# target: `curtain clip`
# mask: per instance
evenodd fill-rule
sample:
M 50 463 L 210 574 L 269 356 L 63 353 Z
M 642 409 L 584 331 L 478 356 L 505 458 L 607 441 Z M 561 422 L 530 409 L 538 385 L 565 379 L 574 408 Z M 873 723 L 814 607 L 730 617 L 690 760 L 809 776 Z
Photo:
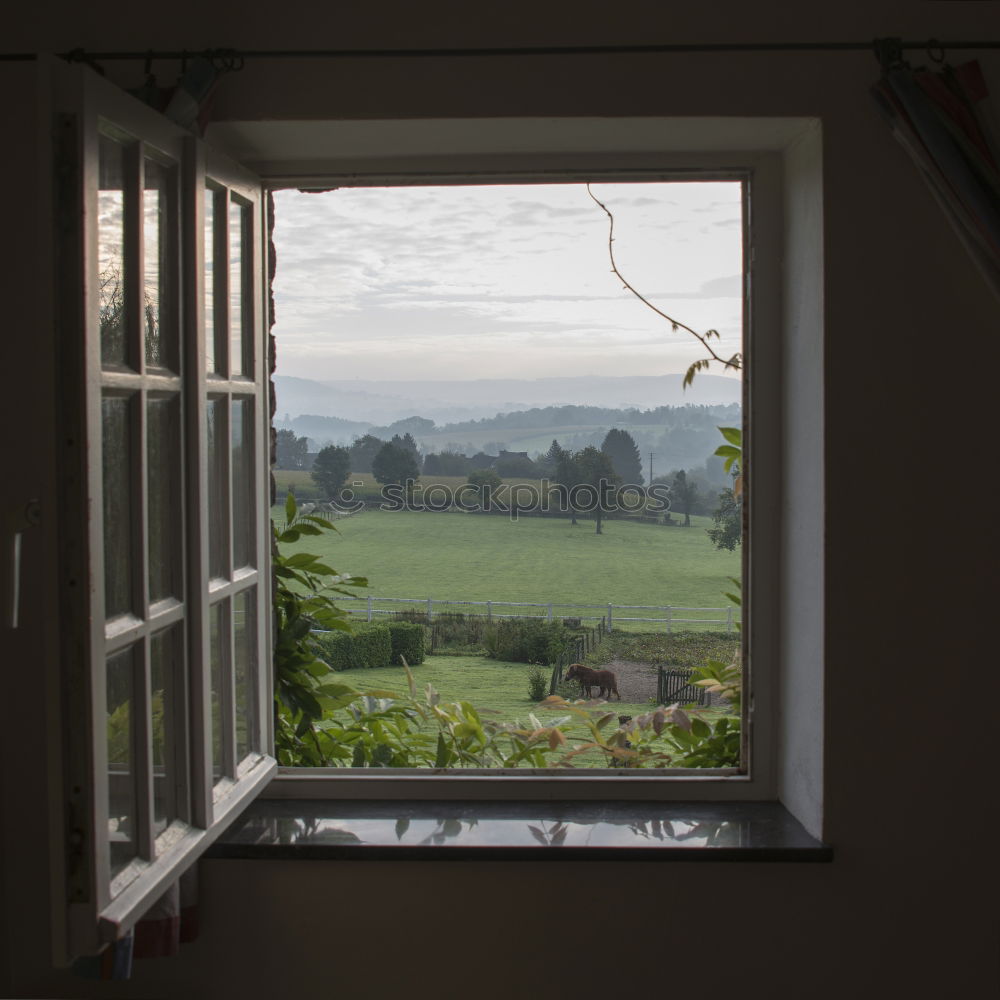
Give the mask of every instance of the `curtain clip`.
M 881 66 L 883 73 L 905 66 L 903 59 L 903 48 L 902 39 L 898 37 L 888 37 L 873 39 L 873 50 Z

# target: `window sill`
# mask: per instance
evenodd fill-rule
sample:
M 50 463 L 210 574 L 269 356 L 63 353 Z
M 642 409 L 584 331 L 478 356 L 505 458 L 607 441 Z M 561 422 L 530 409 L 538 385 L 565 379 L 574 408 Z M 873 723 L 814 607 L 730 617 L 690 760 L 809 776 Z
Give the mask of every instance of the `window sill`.
M 779 802 L 682 803 L 592 802 L 523 803 L 299 800 L 258 800 L 223 834 L 205 857 L 216 859 L 315 860 L 383 861 L 387 860 L 584 861 L 785 862 L 829 862 L 833 849 L 812 837 Z

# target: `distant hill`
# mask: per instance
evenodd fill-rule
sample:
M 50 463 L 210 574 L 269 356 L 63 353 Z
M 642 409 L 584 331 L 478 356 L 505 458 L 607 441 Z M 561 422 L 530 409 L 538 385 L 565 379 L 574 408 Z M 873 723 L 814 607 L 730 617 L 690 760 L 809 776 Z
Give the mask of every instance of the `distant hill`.
M 644 409 L 570 405 L 550 406 L 504 412 L 476 420 L 439 425 L 427 417 L 411 415 L 385 427 L 336 417 L 306 415 L 274 421 L 279 429 L 289 429 L 309 439 L 310 452 L 330 443 L 345 444 L 368 432 L 386 441 L 394 434 L 412 433 L 422 453 L 454 451 L 470 456 L 482 451 L 494 455 L 501 449 L 533 455 L 546 452 L 555 438 L 566 449 L 577 451 L 589 445 L 600 446 L 611 426 L 630 432 L 639 450 L 645 475 L 649 475 L 648 455 L 653 454 L 655 469 L 662 474 L 672 469 L 702 467 L 720 444 L 719 427 L 742 425 L 740 404 L 686 405 L 667 405 Z M 723 481 L 720 459 L 711 459 L 716 477 Z
M 418 414 L 441 425 L 491 417 L 498 413 L 569 404 L 619 409 L 647 409 L 667 405 L 721 405 L 740 402 L 742 390 L 738 379 L 700 373 L 686 391 L 680 374 L 672 375 L 551 377 L 535 379 L 429 380 L 399 381 L 347 380 L 324 382 L 288 376 L 275 377 L 278 419 L 305 415 L 336 417 L 359 423 L 382 426 Z
M 329 416 L 322 416 L 311 414 L 305 414 L 286 420 L 283 416 L 274 418 L 276 429 L 293 430 L 298 437 L 306 437 L 320 444 L 328 443 L 345 444 L 368 431 L 370 425 L 366 422 L 360 422 Z

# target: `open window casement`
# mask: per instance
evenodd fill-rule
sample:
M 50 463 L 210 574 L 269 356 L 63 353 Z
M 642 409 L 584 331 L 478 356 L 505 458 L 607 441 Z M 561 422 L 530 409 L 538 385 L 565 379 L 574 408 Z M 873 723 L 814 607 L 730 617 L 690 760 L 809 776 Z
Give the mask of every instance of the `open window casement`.
M 157 114 L 81 67 L 53 67 L 57 215 L 57 277 L 62 423 L 67 432 L 60 515 L 66 575 L 63 654 L 68 942 L 71 954 L 88 953 L 124 933 L 271 777 L 270 556 L 265 499 L 269 439 L 262 186 L 256 178 Z

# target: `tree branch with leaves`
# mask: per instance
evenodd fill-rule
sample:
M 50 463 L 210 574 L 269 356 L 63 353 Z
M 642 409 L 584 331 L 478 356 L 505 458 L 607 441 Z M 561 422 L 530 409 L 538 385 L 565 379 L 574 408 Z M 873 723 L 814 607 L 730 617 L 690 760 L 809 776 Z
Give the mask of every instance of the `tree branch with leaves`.
M 615 221 L 614 216 L 605 203 L 596 197 L 588 182 L 586 189 L 589 196 L 603 211 L 609 219 L 608 250 L 612 272 L 622 283 L 624 288 L 642 303 L 659 316 L 670 323 L 673 331 L 683 330 L 695 337 L 708 353 L 709 357 L 696 360 L 690 365 L 685 375 L 683 383 L 685 387 L 690 385 L 698 371 L 708 369 L 713 362 L 720 364 L 727 370 L 740 370 L 742 366 L 742 354 L 738 351 L 726 359 L 712 347 L 711 341 L 721 339 L 718 330 L 710 329 L 701 333 L 657 307 L 628 281 L 619 269 L 614 252 L 614 233 Z

